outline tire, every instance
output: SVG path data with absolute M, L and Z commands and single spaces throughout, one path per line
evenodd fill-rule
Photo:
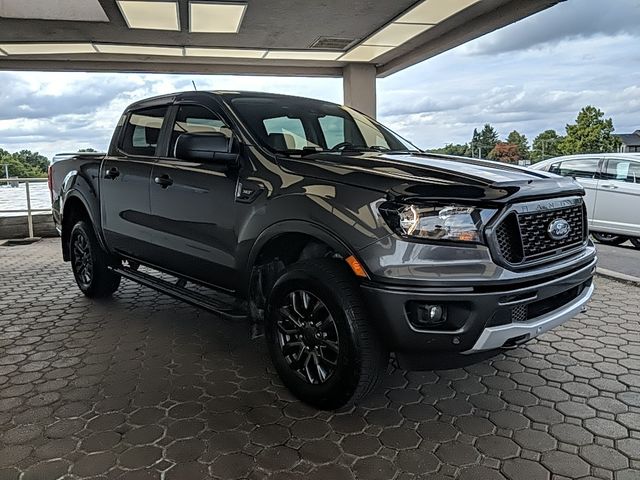
M 346 266 L 333 259 L 311 259 L 288 266 L 269 294 L 265 327 L 265 335 L 272 361 L 285 386 L 302 401 L 314 407 L 325 410 L 331 410 L 349 405 L 364 397 L 374 389 L 386 371 L 389 358 L 388 352 L 367 316 L 358 284 Z
M 71 261 L 72 270 L 77 284 L 80 289 L 88 298 L 103 298 L 111 296 L 118 288 L 122 277 L 109 269 L 110 261 L 109 257 L 100 245 L 92 227 L 88 222 L 80 220 L 74 225 L 70 235 L 69 248 L 69 257 Z
M 640 238 L 630 238 L 630 240 L 633 245 L 636 249 L 640 249 Z
M 623 243 L 628 240 L 628 237 L 617 235 L 605 233 L 595 232 L 591 232 L 591 235 L 600 243 L 610 245 L 619 245 Z

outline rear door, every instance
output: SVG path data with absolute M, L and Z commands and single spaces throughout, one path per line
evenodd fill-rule
M 102 224 L 107 246 L 112 250 L 148 262 L 148 250 L 153 241 L 153 230 L 150 220 L 150 182 L 153 165 L 156 161 L 156 152 L 161 130 L 169 107 L 164 105 L 134 110 L 123 117 L 119 126 L 120 136 L 116 146 L 108 157 L 104 160 L 101 171 L 100 189 Z
M 594 219 L 594 227 L 599 228 L 604 232 L 635 236 L 640 236 L 640 162 L 624 158 L 608 158 L 606 162 L 602 177 L 598 182 L 598 191 Z
M 233 291 L 237 284 L 236 250 L 237 246 L 237 234 L 235 222 L 235 203 L 238 169 L 211 162 L 195 162 L 175 157 L 175 146 L 178 136 L 183 133 L 223 133 L 231 140 L 231 131 L 223 114 L 214 104 L 205 106 L 193 103 L 175 104 L 167 130 L 166 155 L 158 159 L 153 169 L 150 194 L 152 215 L 154 220 L 155 243 L 154 247 L 155 263 L 178 274 Z
M 597 189 L 598 183 L 598 174 L 602 158 L 597 156 L 592 157 L 584 157 L 562 160 L 551 164 L 548 171 L 559 175 L 573 177 L 585 188 L 585 202 L 590 225 L 591 226 L 594 219 L 596 202 L 598 193 Z

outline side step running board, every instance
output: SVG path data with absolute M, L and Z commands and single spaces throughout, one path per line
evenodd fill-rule
M 195 306 L 209 311 L 227 319 L 240 320 L 248 319 L 247 313 L 238 309 L 232 302 L 226 302 L 220 299 L 212 298 L 206 295 L 190 290 L 185 287 L 186 282 L 182 279 L 178 279 L 176 284 L 127 267 L 112 267 L 113 271 L 135 282 Z

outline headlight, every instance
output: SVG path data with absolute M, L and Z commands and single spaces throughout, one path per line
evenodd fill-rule
M 442 241 L 453 241 L 483 243 L 482 230 L 491 217 L 496 213 L 496 209 L 490 209 L 450 204 L 403 205 L 390 202 L 386 202 L 380 206 L 380 211 L 386 221 L 393 230 L 400 235 L 427 240 Z

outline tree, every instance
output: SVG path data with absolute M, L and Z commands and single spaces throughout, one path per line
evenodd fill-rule
M 41 155 L 37 152 L 32 152 L 28 150 L 22 150 L 13 154 L 13 156 L 19 161 L 34 168 L 34 169 L 43 173 L 47 171 L 49 164 L 49 160 L 45 156 Z
M 90 148 L 79 149 L 78 152 L 81 153 L 93 153 L 98 152 L 98 151 L 90 147 Z
M 450 143 L 441 148 L 428 150 L 430 151 L 428 152 L 448 155 L 465 156 L 469 148 L 467 144 L 454 144 Z
M 521 157 L 519 151 L 519 146 L 516 144 L 504 142 L 498 142 L 494 148 L 489 154 L 488 157 L 489 159 L 499 161 L 504 163 L 517 164 Z
M 510 132 L 507 138 L 507 143 L 517 145 L 520 159 L 530 159 L 530 154 L 528 140 L 524 134 L 521 134 L 515 130 Z
M 479 133 L 476 128 L 474 130 L 470 148 L 471 156 L 476 156 L 481 157 L 485 156 L 494 149 L 499 140 L 498 133 L 488 122 Z
M 567 135 L 561 143 L 560 148 L 561 152 L 565 154 L 575 154 L 615 152 L 619 145 L 619 141 L 616 137 L 612 135 L 614 128 L 612 118 L 604 119 L 604 113 L 596 107 L 590 106 L 586 106 L 579 112 L 575 124 L 567 124 L 566 129 Z
M 4 164 L 8 165 L 9 176 L 14 177 L 26 178 L 31 177 L 40 177 L 46 175 L 47 170 L 49 163 L 46 157 L 39 154 L 27 150 L 23 150 L 19 152 L 12 153 L 0 148 L 0 165 Z M 4 167 L 0 167 L 0 175 L 4 175 Z
M 555 130 L 549 129 L 539 134 L 534 140 L 532 144 L 531 159 L 534 163 L 545 159 L 563 155 L 560 149 L 560 145 L 564 138 L 558 134 Z

